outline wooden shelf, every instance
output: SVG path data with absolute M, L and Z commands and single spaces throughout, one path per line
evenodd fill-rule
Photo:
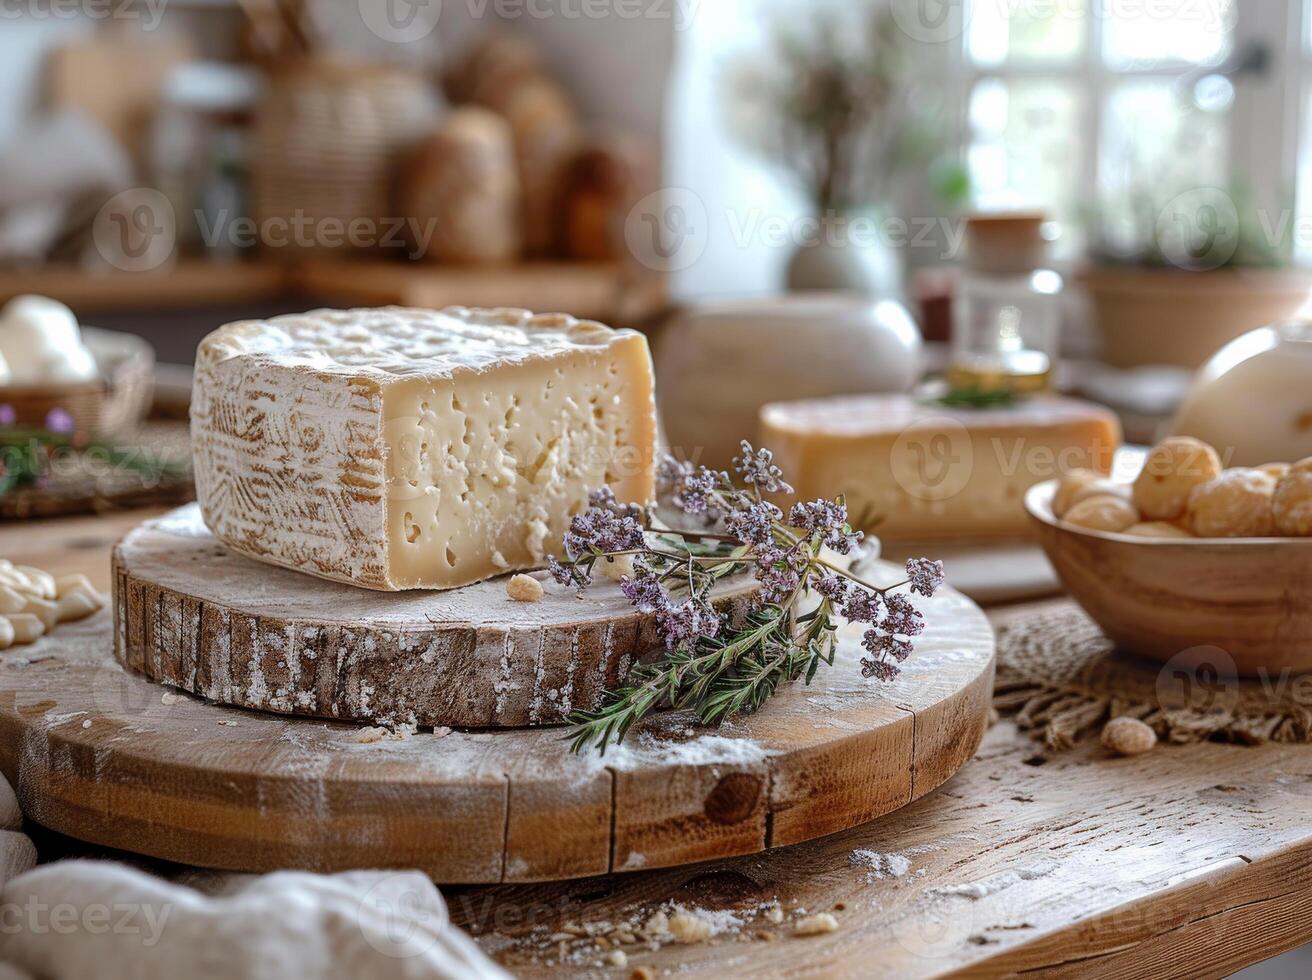
M 296 294 L 318 301 L 346 305 L 405 305 L 436 308 L 451 305 L 486 306 L 519 306 L 542 311 L 560 311 L 632 326 L 662 312 L 666 299 L 663 277 L 629 265 L 618 263 L 535 262 L 506 267 L 468 268 L 363 259 L 311 259 L 296 263 L 260 261 L 216 263 L 193 259 L 150 273 L 91 274 L 77 269 L 49 266 L 30 271 L 0 271 L 0 303 L 25 292 L 46 295 L 66 303 L 78 313 L 199 309 L 209 305 L 256 303 Z
M 95 274 L 71 267 L 47 266 L 31 270 L 6 270 L 0 273 L 0 302 L 25 293 L 45 295 L 65 303 L 79 313 L 127 310 L 152 310 L 193 308 L 209 304 L 257 302 L 280 295 L 286 287 L 287 269 L 266 263 L 250 262 L 219 263 L 186 259 L 169 268 L 145 273 L 118 272 Z
M 629 325 L 662 311 L 666 297 L 663 278 L 620 263 L 536 262 L 506 267 L 459 267 L 393 262 L 337 260 L 311 260 L 298 265 L 292 273 L 298 292 L 345 305 L 397 305 L 436 308 L 452 305 L 521 307 L 542 311 L 564 311 L 579 317 L 615 321 L 617 325 Z

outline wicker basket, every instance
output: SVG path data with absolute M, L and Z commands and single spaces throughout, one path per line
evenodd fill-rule
M 133 335 L 84 327 L 83 339 L 99 366 L 101 378 L 95 381 L 50 385 L 0 386 L 0 405 L 8 405 L 18 426 L 43 428 L 51 412 L 57 409 L 68 413 L 77 432 L 101 437 L 113 436 L 133 428 L 141 421 L 149 407 L 153 389 L 154 351 L 147 342 Z
M 266 253 L 293 256 L 373 249 L 390 230 L 384 219 L 395 215 L 392 193 L 398 170 L 408 151 L 433 129 L 441 110 L 438 96 L 424 76 L 398 66 L 355 65 L 325 60 L 311 60 L 277 71 L 258 110 L 254 128 L 251 183 L 252 209 Z M 374 225 L 353 242 L 340 231 L 363 218 Z M 375 244 L 360 244 L 366 236 Z

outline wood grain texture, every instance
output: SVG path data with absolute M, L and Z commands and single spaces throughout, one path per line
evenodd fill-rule
M 971 762 L 937 792 L 882 818 L 824 838 L 761 854 L 642 874 L 567 883 L 447 889 L 456 923 L 472 931 L 484 949 L 521 978 L 585 974 L 607 954 L 587 939 L 568 940 L 563 963 L 558 943 L 549 939 L 564 927 L 645 921 L 657 910 L 678 906 L 739 917 L 744 926 L 702 945 L 625 946 L 630 968 L 646 966 L 657 976 L 795 978 L 1046 977 L 1215 978 L 1312 940 L 1312 900 L 1306 873 L 1312 862 L 1312 752 L 1296 746 L 1167 745 L 1135 759 L 1115 759 L 1094 743 L 1054 757 L 1043 757 L 1033 741 L 1005 720 L 992 728 Z M 834 934 L 804 937 L 792 935 L 800 917 L 831 910 L 840 925 Z M 859 861 L 862 851 L 906 858 L 901 874 L 873 872 Z M 777 901 L 785 912 L 782 924 L 768 922 L 761 909 Z
M 1312 673 L 1312 538 L 1165 539 L 1136 537 L 1077 529 L 1054 519 L 1050 508 L 1055 482 L 1033 486 L 1024 500 L 1034 528 L 1063 585 L 1121 649 L 1183 668 L 1221 667 L 1223 673 L 1248 677 L 1278 677 L 1287 672 Z
M 300 263 L 292 274 L 292 282 L 302 292 L 341 304 L 414 306 L 440 308 L 455 304 L 492 307 L 503 306 L 547 310 L 568 310 L 577 317 L 598 319 L 619 326 L 635 325 L 656 316 L 667 303 L 663 276 L 649 272 L 634 263 L 529 262 L 507 267 L 436 267 L 429 263 L 363 261 L 317 258 Z
M 546 593 L 540 602 L 523 604 L 507 597 L 504 577 L 449 591 L 374 592 L 266 565 L 231 551 L 209 534 L 193 505 L 130 532 L 113 553 L 113 593 L 121 621 L 115 635 L 115 657 L 128 668 L 215 702 L 285 714 L 362 722 L 413 720 L 421 726 L 506 727 L 562 723 L 572 710 L 597 707 L 606 689 L 616 686 L 638 657 L 660 647 L 654 616 L 635 612 L 616 585 L 599 579 L 583 598 L 537 571 Z M 716 592 L 721 610 L 735 620 L 745 617 L 757 583 L 749 578 L 724 583 Z
M 638 325 L 654 319 L 669 303 L 663 276 L 632 264 L 576 262 L 533 262 L 487 269 L 458 268 L 403 261 L 349 261 L 311 258 L 302 262 L 265 261 L 215 262 L 190 258 L 151 272 L 90 275 L 75 267 L 52 265 L 32 270 L 0 270 L 0 302 L 27 293 L 46 295 L 71 305 L 78 313 L 197 308 L 215 304 L 260 304 L 296 296 L 310 301 L 340 305 L 395 305 L 440 308 L 454 304 L 568 310 L 577 315 L 622 325 Z
M 844 638 L 835 667 L 781 693 L 761 713 L 716 730 L 695 730 L 684 713 L 651 717 L 606 755 L 571 756 L 561 728 L 418 734 L 406 740 L 361 744 L 358 729 L 338 724 L 250 713 L 193 700 L 124 670 L 110 655 L 112 636 L 142 626 L 128 649 L 158 650 L 149 632 L 170 635 L 204 613 L 188 598 L 164 599 L 159 616 L 143 619 L 135 611 L 144 590 L 130 587 L 120 616 L 102 613 L 0 658 L 0 771 L 13 779 L 29 819 L 78 839 L 174 861 L 229 870 L 420 868 L 442 882 L 534 881 L 661 867 L 763 850 L 841 829 L 907 804 L 945 780 L 971 755 L 983 733 L 993 673 L 993 638 L 982 612 L 950 590 L 922 603 L 929 625 L 917 644 L 919 669 L 886 686 L 859 677 L 859 634 Z

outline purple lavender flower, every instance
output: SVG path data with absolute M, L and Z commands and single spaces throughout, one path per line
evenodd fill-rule
M 754 502 L 739 510 L 732 511 L 725 519 L 725 529 L 742 543 L 757 546 L 764 545 L 773 541 L 773 523 L 781 514 L 778 508 L 768 502 Z
M 814 583 L 814 588 L 820 595 L 834 603 L 841 602 L 846 596 L 848 587 L 846 579 L 835 573 L 821 578 Z
M 744 440 L 740 443 L 741 455 L 733 460 L 736 471 L 742 475 L 744 482 L 766 492 L 792 493 L 792 487 L 782 480 L 782 471 L 773 461 L 773 453 L 767 449 L 755 450 L 748 441 Z
M 646 566 L 637 566 L 633 576 L 622 576 L 620 583 L 621 591 L 633 606 L 642 613 L 650 613 L 665 609 L 669 604 L 669 598 L 662 587 L 658 577 Z
M 850 592 L 842 609 L 842 615 L 851 622 L 861 622 L 874 623 L 878 617 L 880 602 L 880 596 L 865 589 L 853 587 Z
M 657 612 L 657 625 L 667 647 L 671 649 L 685 643 L 693 644 L 700 638 L 712 638 L 719 632 L 721 625 L 721 617 L 715 612 L 691 599 L 678 605 L 667 605 Z
M 868 658 L 862 658 L 862 676 L 868 679 L 873 678 L 883 682 L 891 681 L 897 677 L 901 670 L 897 665 L 884 660 Z
M 17 418 L 15 410 L 11 404 L 0 404 L 0 426 L 13 426 L 16 422 Z
M 783 605 L 799 587 L 801 580 L 798 572 L 788 567 L 759 567 L 756 576 L 761 585 L 761 598 L 766 603 Z
M 644 516 L 644 508 L 636 503 L 620 503 L 610 486 L 604 486 L 599 490 L 595 490 L 589 493 L 590 508 L 604 510 L 621 517 L 631 518 L 637 520 Z
M 680 460 L 669 454 L 664 454 L 658 462 L 656 470 L 656 483 L 658 491 L 665 493 L 673 493 L 693 472 L 694 468 L 692 463 Z
M 943 584 L 944 578 L 943 562 L 924 558 L 913 558 L 906 561 L 906 572 L 910 582 L 910 591 L 928 597 L 932 597 L 936 590 Z
M 70 413 L 63 409 L 58 407 L 50 410 L 45 419 L 45 428 L 52 432 L 64 434 L 72 433 L 75 428 L 75 422 Z
M 904 662 L 913 653 L 913 645 L 908 641 L 874 629 L 866 631 L 863 635 L 862 646 L 871 653 L 877 656 L 890 656 L 899 663 Z
M 864 539 L 862 532 L 847 529 L 848 513 L 844 504 L 828 500 L 818 499 L 810 502 L 794 504 L 789 513 L 789 522 L 792 526 L 805 530 L 809 536 L 819 534 L 826 546 L 841 554 L 847 554 Z
M 715 491 L 722 485 L 722 475 L 701 466 L 676 486 L 672 499 L 676 507 L 690 515 L 706 515 L 713 508 Z
M 586 512 L 574 518 L 564 538 L 566 553 L 572 560 L 589 553 L 612 553 L 641 548 L 644 543 L 644 533 L 640 524 L 631 517 L 621 517 L 608 510 L 590 507 Z
M 563 586 L 583 588 L 590 584 L 591 578 L 588 572 L 574 565 L 564 565 L 553 556 L 547 556 L 547 569 L 555 581 Z
M 916 636 L 924 631 L 924 617 L 904 595 L 895 594 L 884 596 L 886 615 L 881 625 L 884 630 L 891 634 L 899 634 L 907 636 Z

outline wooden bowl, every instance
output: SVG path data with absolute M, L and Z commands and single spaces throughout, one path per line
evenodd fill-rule
M 1312 538 L 1251 538 L 1157 539 L 1083 529 L 1063 524 L 1052 515 L 1051 503 L 1057 480 L 1032 486 L 1024 500 L 1044 550 L 1065 587 L 1103 631 L 1124 650 L 1161 661 L 1185 665 L 1229 663 L 1214 653 L 1219 647 L 1233 659 L 1237 675 L 1278 677 L 1284 672 L 1312 673 Z
M 95 436 L 112 436 L 137 426 L 149 408 L 153 389 L 154 350 L 146 341 L 134 335 L 88 327 L 82 330 L 83 340 L 95 359 L 101 375 L 94 381 L 48 385 L 0 386 L 0 405 L 9 405 L 14 411 L 16 425 L 41 429 L 52 409 L 62 409 L 72 417 L 75 431 Z

